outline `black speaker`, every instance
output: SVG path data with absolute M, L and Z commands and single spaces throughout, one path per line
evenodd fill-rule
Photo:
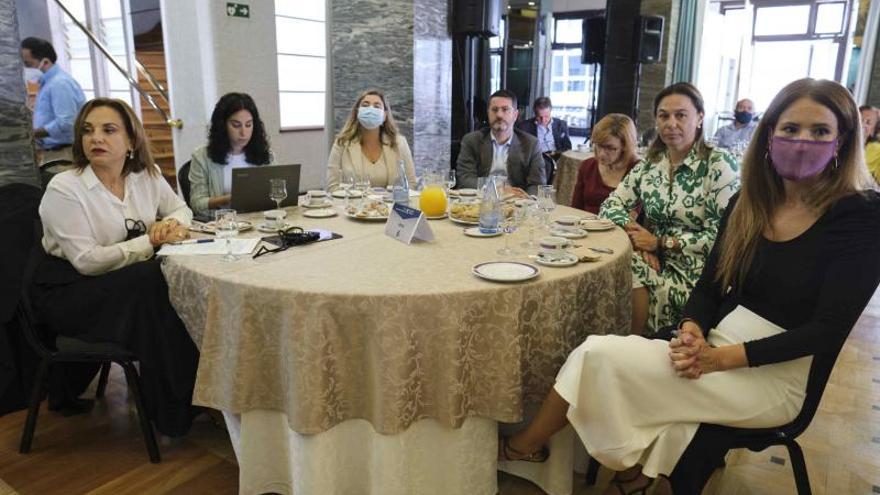
M 583 24 L 582 51 L 582 63 L 587 64 L 600 63 L 604 63 L 605 55 L 606 33 L 606 21 L 604 17 L 592 17 L 584 19 Z
M 664 17 L 660 16 L 640 16 L 637 23 L 635 49 L 636 61 L 648 64 L 660 62 L 662 53 L 662 45 L 664 25 Z
M 500 13 L 500 0 L 455 0 L 453 6 L 453 34 L 477 35 L 489 37 L 497 36 L 499 32 Z

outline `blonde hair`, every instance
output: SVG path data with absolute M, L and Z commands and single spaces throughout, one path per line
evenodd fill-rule
M 637 136 L 636 128 L 633 121 L 629 116 L 618 113 L 611 113 L 602 118 L 593 128 L 591 135 L 591 140 L 594 144 L 601 144 L 607 142 L 609 138 L 615 137 L 621 141 L 623 147 L 622 151 L 621 160 L 628 164 L 636 160 L 637 156 L 636 146 Z
M 82 141 L 83 137 L 83 129 L 86 117 L 95 109 L 101 107 L 108 107 L 116 111 L 123 123 L 127 135 L 131 142 L 131 153 L 126 156 L 121 175 L 126 176 L 132 173 L 139 172 L 146 169 L 147 173 L 154 176 L 158 175 L 149 146 L 149 142 L 142 124 L 130 106 L 124 100 L 100 97 L 87 101 L 78 114 L 74 124 L 73 159 L 76 168 L 81 171 L 90 163 L 84 152 Z
M 720 239 L 720 254 L 716 277 L 724 291 L 730 286 L 739 289 L 754 259 L 758 241 L 770 224 L 773 213 L 786 199 L 782 179 L 773 168 L 768 153 L 772 134 L 782 113 L 797 100 L 807 98 L 826 107 L 835 114 L 838 124 L 838 151 L 831 166 L 827 166 L 820 174 L 817 181 L 802 194 L 801 200 L 816 211 L 823 212 L 841 198 L 869 187 L 860 137 L 860 114 L 847 88 L 833 81 L 805 78 L 790 83 L 776 95 L 759 123 L 742 162 L 740 197 L 731 211 L 726 228 Z
M 398 130 L 392 114 L 391 109 L 384 94 L 377 90 L 368 90 L 360 94 L 352 108 L 349 116 L 343 128 L 335 138 L 335 143 L 344 146 L 357 139 L 360 140 L 360 125 L 358 121 L 358 110 L 362 102 L 366 96 L 373 95 L 378 96 L 382 102 L 385 115 L 385 121 L 380 127 L 380 141 L 391 146 L 395 151 L 397 148 L 397 140 Z

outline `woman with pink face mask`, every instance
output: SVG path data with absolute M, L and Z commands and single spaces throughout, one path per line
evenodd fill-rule
M 591 336 L 570 355 L 536 418 L 519 434 L 502 440 L 499 457 L 537 461 L 547 457 L 544 445 L 552 434 L 570 422 L 594 458 L 618 472 L 606 493 L 640 493 L 657 475 L 669 475 L 702 422 L 746 428 L 774 427 L 791 422 L 801 409 L 812 356 L 837 353 L 880 282 L 880 195 L 870 189 L 864 163 L 858 110 L 847 89 L 832 81 L 801 79 L 786 86 L 775 98 L 760 122 L 742 164 L 742 190 L 731 200 L 723 216 L 717 240 L 678 324 L 678 336 L 669 342 L 633 336 Z

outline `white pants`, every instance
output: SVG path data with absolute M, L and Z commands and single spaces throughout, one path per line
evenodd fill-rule
M 570 405 L 567 416 L 592 457 L 611 469 L 622 470 L 641 463 L 645 474 L 651 477 L 670 474 L 701 423 L 707 423 L 750 428 L 772 427 L 788 423 L 798 414 L 803 403 L 807 378 L 812 356 L 753 368 L 744 368 L 708 374 L 694 380 L 678 377 L 671 365 L 668 355 L 668 342 L 635 336 L 591 336 L 571 353 L 558 375 L 555 389 Z M 777 334 L 785 330 L 739 305 L 709 333 L 708 342 L 713 345 L 730 345 Z

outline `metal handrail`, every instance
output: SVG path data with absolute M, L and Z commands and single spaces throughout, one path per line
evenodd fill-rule
M 60 0 L 54 0 L 57 5 L 73 22 L 95 45 L 111 63 L 115 67 L 149 104 L 153 109 L 157 111 L 165 122 L 171 127 L 182 128 L 183 122 L 179 119 L 171 119 L 167 113 L 158 104 L 150 93 L 141 88 L 139 83 L 132 76 L 109 51 L 90 29 L 81 23 L 67 8 Z M 157 92 L 168 102 L 168 96 L 164 89 L 139 61 L 135 60 L 136 66 L 144 75 Z

